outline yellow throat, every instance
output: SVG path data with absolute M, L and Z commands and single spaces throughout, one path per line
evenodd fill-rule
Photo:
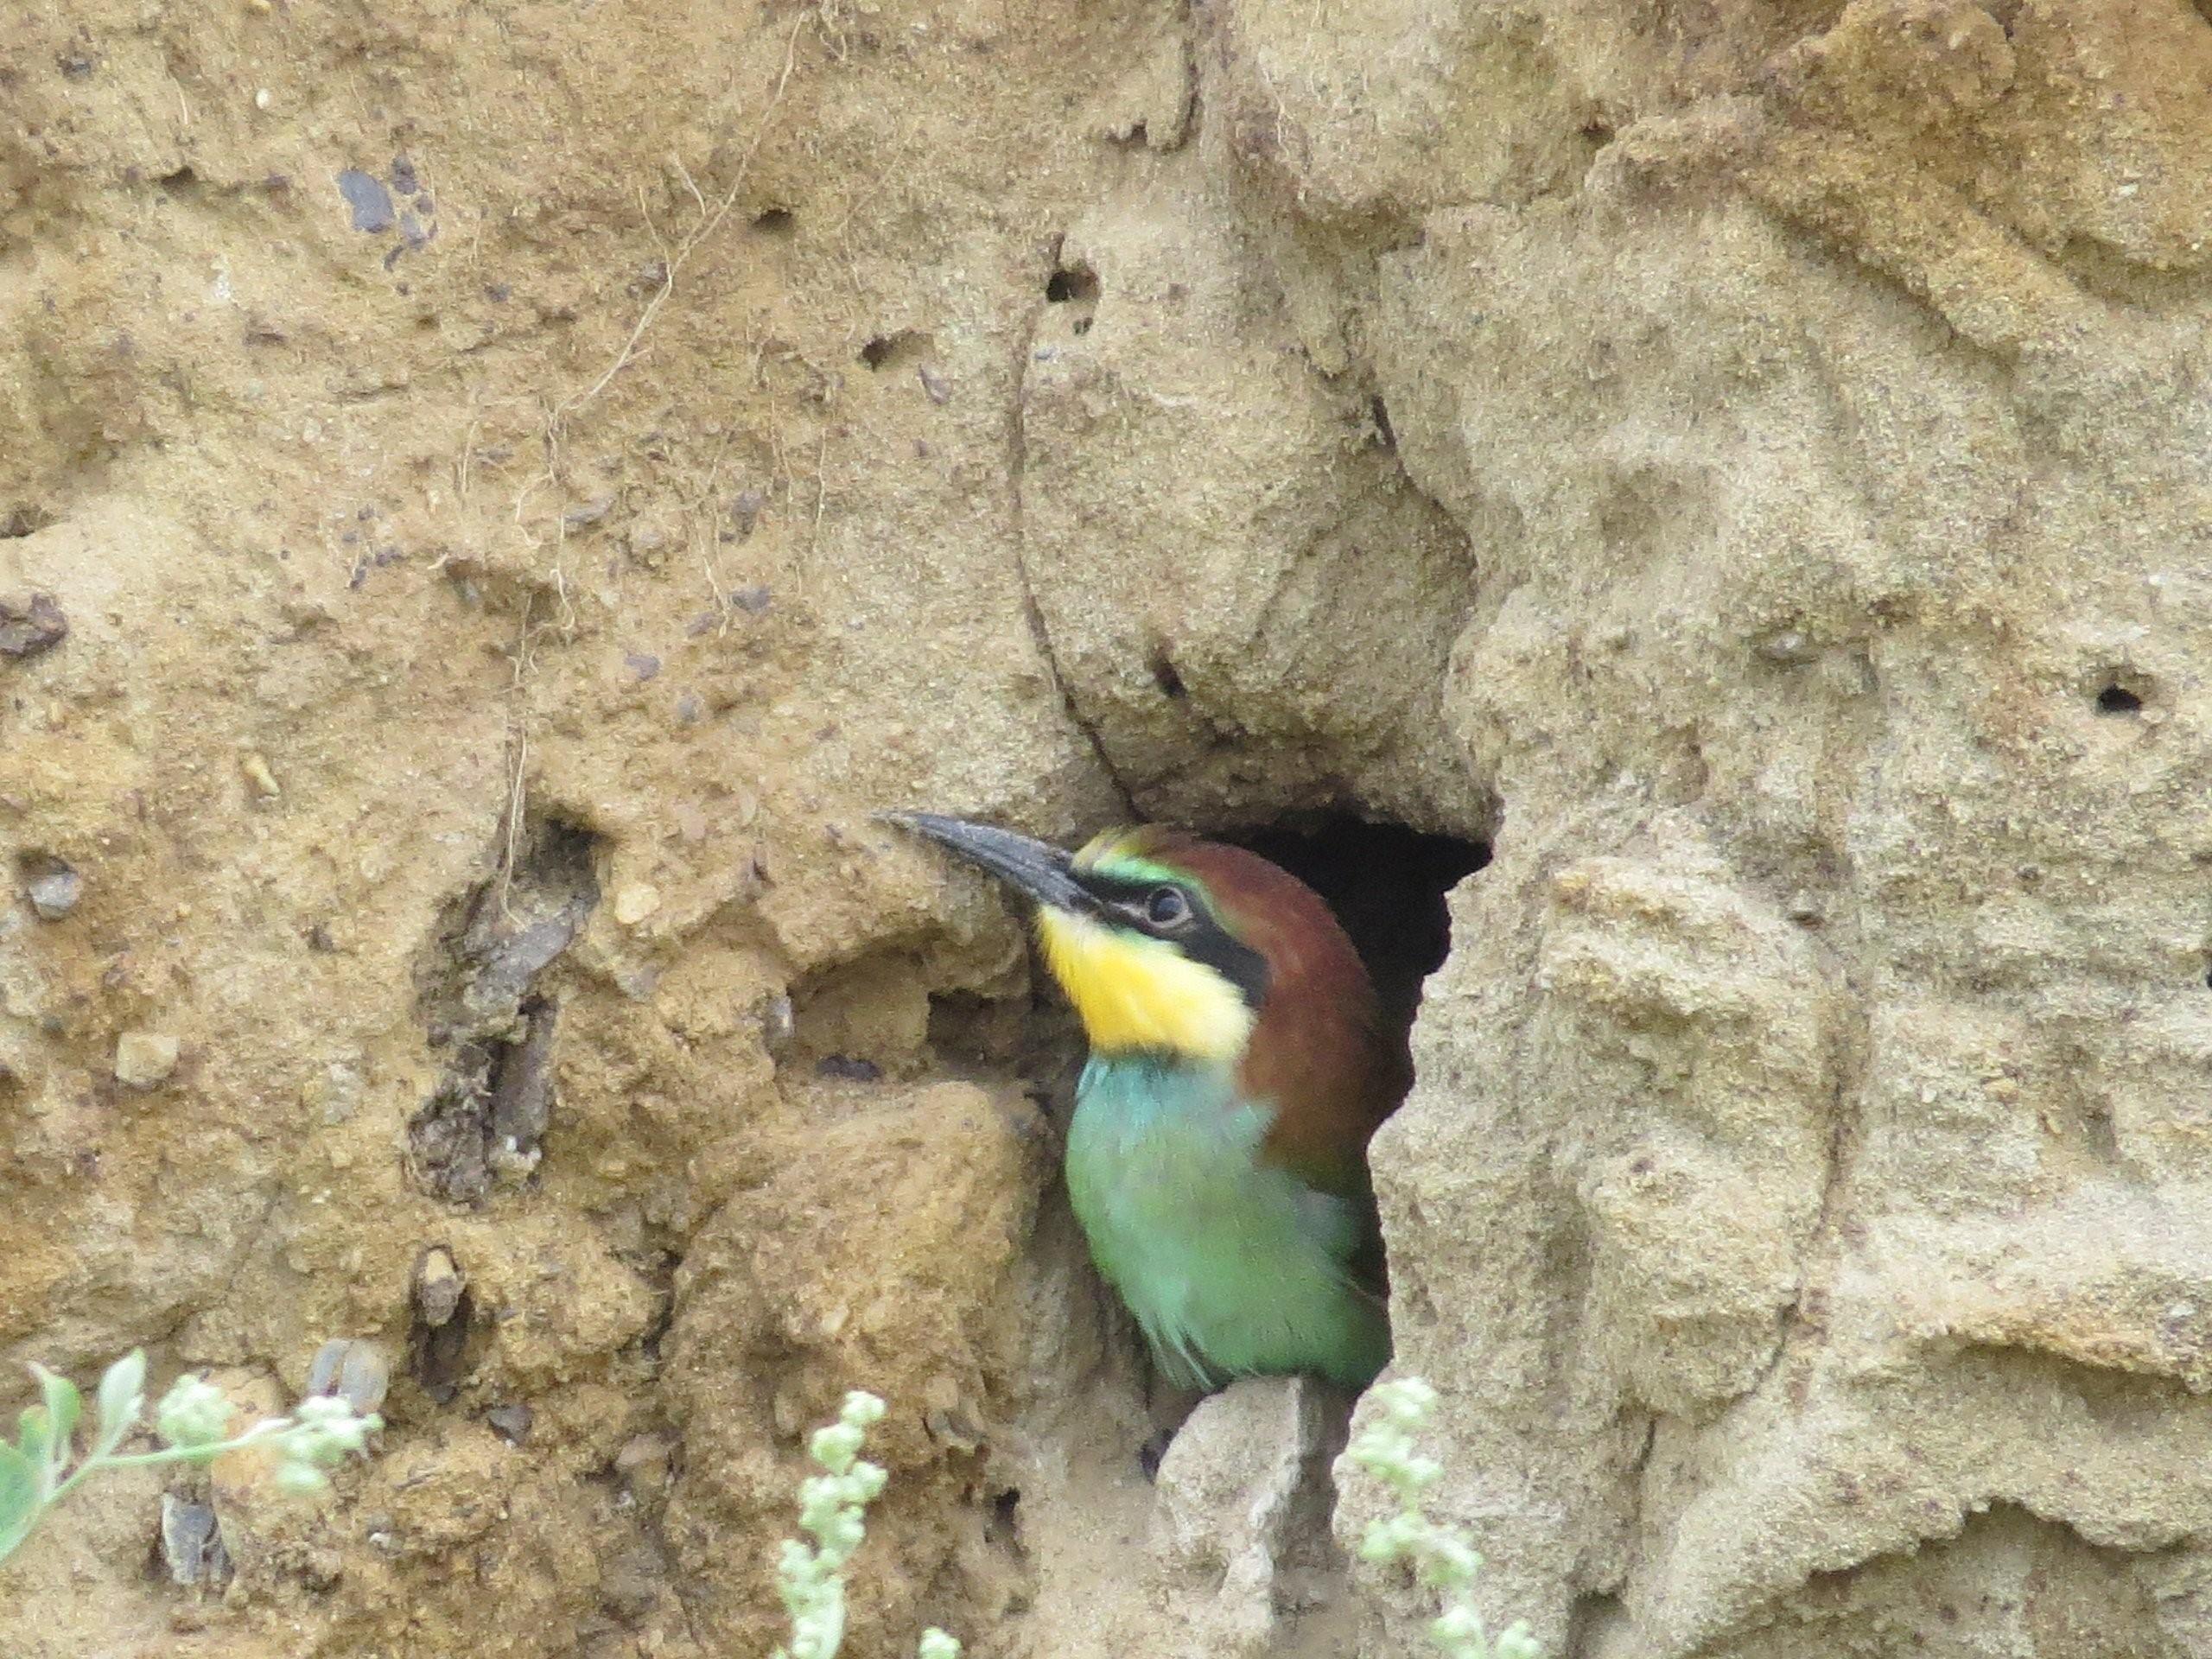
M 1227 1062 L 1240 1056 L 1254 1024 L 1255 1014 L 1236 987 L 1219 973 L 1158 939 L 1123 932 L 1089 918 L 1048 908 L 1039 911 L 1038 926 L 1047 964 L 1078 1012 L 1094 1052 L 1161 1051 L 1190 1059 Z

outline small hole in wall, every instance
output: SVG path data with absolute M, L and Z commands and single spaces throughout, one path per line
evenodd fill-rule
M 1154 652 L 1149 665 L 1151 673 L 1156 686 L 1162 695 L 1172 700 L 1180 700 L 1187 696 L 1186 689 L 1178 670 L 1165 652 Z
M 756 214 L 751 221 L 751 229 L 762 235 L 776 237 L 787 237 L 794 232 L 795 219 L 791 210 L 782 207 L 771 207 Z
M 872 371 L 877 372 L 912 363 L 925 356 L 931 345 L 930 335 L 915 330 L 899 330 L 872 338 L 863 345 L 857 354 L 860 362 Z
M 1056 269 L 1047 280 L 1045 296 L 1050 303 L 1093 303 L 1099 298 L 1100 283 L 1095 273 L 1086 266 L 1077 265 Z
M 995 1494 L 991 1502 L 991 1518 L 987 1523 L 987 1536 L 1002 1547 L 1018 1548 L 1020 1545 L 1019 1509 L 1021 1495 L 1018 1489 L 1008 1488 Z
M 2098 712 L 2107 716 L 2139 713 L 2145 704 L 2141 694 L 2116 683 L 2107 684 L 2098 694 L 2095 701 Z

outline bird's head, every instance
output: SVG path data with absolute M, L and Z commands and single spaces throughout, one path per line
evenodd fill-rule
M 1074 854 L 1001 830 L 937 814 L 889 814 L 891 819 L 996 876 L 1034 900 L 1045 961 L 1078 1013 L 1095 1052 L 1152 1052 L 1185 1061 L 1234 1062 L 1244 1058 L 1257 1027 L 1297 1025 L 1309 1007 L 1324 1027 L 1347 1020 L 1363 1031 L 1373 1022 L 1373 996 L 1363 968 L 1327 906 L 1305 885 L 1257 854 L 1158 826 L 1108 832 Z

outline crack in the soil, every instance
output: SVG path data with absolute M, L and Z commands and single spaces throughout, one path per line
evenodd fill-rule
M 1129 823 L 1140 817 L 1131 791 L 1115 765 L 1097 729 L 1078 708 L 1068 678 L 1059 665 L 1049 628 L 1038 600 L 1027 558 L 1025 485 L 1027 460 L 1026 416 L 1027 372 L 1033 359 L 1039 314 L 1033 304 L 1017 345 L 1019 353 L 1008 422 L 1007 462 L 1014 560 L 1027 621 L 1065 715 L 1089 746 L 1102 773 L 1113 789 Z

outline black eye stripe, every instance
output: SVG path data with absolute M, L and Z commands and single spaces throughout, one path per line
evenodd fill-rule
M 1210 966 L 1237 987 L 1248 1003 L 1255 1009 L 1264 1003 L 1269 972 L 1264 957 L 1224 929 L 1204 899 L 1186 883 L 1173 883 L 1189 906 L 1188 914 L 1166 928 L 1152 923 L 1147 912 L 1150 899 L 1164 884 L 1156 879 L 1147 880 L 1093 872 L 1077 874 L 1085 888 L 1132 929 L 1169 942 L 1190 959 Z

